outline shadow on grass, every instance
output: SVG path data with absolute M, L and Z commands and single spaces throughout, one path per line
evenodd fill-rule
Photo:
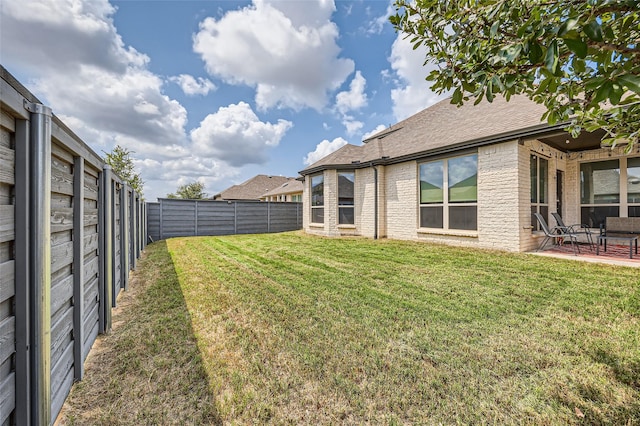
M 191 324 L 191 320 L 166 243 L 161 241 L 148 246 L 132 278 L 128 291 L 121 294 L 113 314 L 113 330 L 108 334 L 99 338 L 87 360 L 84 380 L 76 384 L 64 407 L 60 424 L 181 424 L 214 425 L 223 423 L 216 409 L 215 399 L 210 390 L 208 379 Z

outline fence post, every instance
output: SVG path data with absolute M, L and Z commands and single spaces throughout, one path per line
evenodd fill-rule
M 51 291 L 51 234 L 50 230 L 51 216 L 51 109 L 43 105 L 25 101 L 24 106 L 30 113 L 30 208 L 29 212 L 30 228 L 30 262 L 31 336 L 30 350 L 31 354 L 31 390 L 32 394 L 31 419 L 33 425 L 48 425 L 51 420 L 51 315 L 50 299 Z
M 137 194 L 132 188 L 130 199 L 130 218 L 131 228 L 130 230 L 131 240 L 130 266 L 132 270 L 136 270 L 136 262 L 138 250 L 139 241 L 138 234 L 138 221 L 137 208 L 138 204 L 137 199 Z
M 237 202 L 234 202 L 234 234 L 237 234 Z
M 84 372 L 82 350 L 84 339 L 84 326 L 83 315 L 85 311 L 84 304 L 84 172 L 84 159 L 78 156 L 74 158 L 73 179 L 73 257 L 74 261 L 73 266 L 73 318 L 74 362 L 74 376 L 75 380 L 81 380 Z
M 128 287 L 129 259 L 129 233 L 128 198 L 128 185 L 123 182 L 121 186 L 120 195 L 120 227 L 119 231 L 120 233 L 120 264 L 121 288 L 126 290 Z
M 271 210 L 271 202 L 269 201 L 267 201 L 267 233 L 270 233 L 271 223 L 271 214 L 270 216 Z
M 119 200 L 121 188 L 119 188 L 119 184 L 115 178 L 116 175 L 112 171 L 111 192 L 111 203 L 109 207 L 111 214 L 112 223 L 111 224 L 111 233 L 110 237 L 112 242 L 110 254 L 112 267 L 111 274 L 112 279 L 111 284 L 111 308 L 115 308 L 117 303 L 117 296 L 119 292 L 119 289 L 116 284 L 120 281 L 119 284 L 121 287 L 122 283 L 116 273 L 117 269 L 116 257 L 119 247 L 116 246 L 117 238 L 116 239 L 117 234 L 120 230 L 121 226 L 118 225 L 116 218 L 116 198 Z M 120 225 L 121 223 L 122 217 L 120 217 Z M 120 252 L 120 256 L 122 256 L 122 252 Z M 121 259 L 120 261 L 120 267 L 121 265 Z
M 159 199 L 159 221 L 160 225 L 159 230 L 159 239 L 161 240 L 164 238 L 163 231 L 164 226 L 163 221 L 163 212 L 164 208 L 162 199 Z
M 30 184 L 29 161 L 29 121 L 16 119 L 15 146 L 15 246 L 15 300 L 16 334 L 15 375 L 16 391 L 15 402 L 16 424 L 31 424 L 31 401 L 30 366 L 29 308 L 30 296 L 29 286 L 30 282 L 29 277 L 31 266 L 29 255 L 30 245 L 30 234 L 29 217 L 30 207 L 29 190 Z
M 113 194 L 112 177 L 112 168 L 108 165 L 104 165 L 103 169 L 101 182 L 102 196 L 100 197 L 101 211 L 100 219 L 101 225 L 100 233 L 102 237 L 100 255 L 100 279 L 99 283 L 100 303 L 100 332 L 105 334 L 111 327 L 111 296 L 113 279 L 112 270 L 112 254 L 113 250 L 112 229 L 112 198 Z
M 198 236 L 198 202 L 196 199 L 195 204 L 194 223 L 195 225 L 194 230 L 195 236 Z

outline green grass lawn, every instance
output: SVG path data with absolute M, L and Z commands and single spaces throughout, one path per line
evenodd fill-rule
M 204 372 L 179 388 L 201 388 L 205 379 L 209 390 L 197 396 L 210 415 L 201 422 L 300 424 L 456 424 L 492 423 L 505 424 L 640 424 L 640 281 L 638 270 L 515 254 L 389 240 L 329 239 L 295 233 L 172 239 L 149 246 L 140 270 L 155 269 L 166 287 L 181 295 L 174 315 L 188 322 L 182 337 L 173 330 L 163 337 L 163 322 L 171 323 L 162 309 L 145 320 L 169 349 L 183 344 L 197 349 L 197 369 Z M 82 390 L 73 393 L 69 403 L 82 396 Z M 163 421 L 163 413 L 145 419 Z

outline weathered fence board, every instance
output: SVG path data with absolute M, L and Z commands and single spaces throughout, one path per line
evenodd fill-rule
M 140 230 L 147 227 L 141 221 L 134 226 L 125 214 L 118 213 L 121 201 L 113 192 L 123 184 L 101 158 L 6 71 L 0 66 L 0 248 L 0 425 L 53 424 L 75 380 L 82 380 L 84 362 L 99 332 L 107 332 L 110 326 L 112 292 L 128 280 L 131 259 L 139 256 L 146 243 Z M 140 194 L 128 191 L 132 205 L 140 205 Z M 107 227 L 105 220 L 114 221 Z
M 16 350 L 16 335 L 15 296 L 16 288 L 15 265 L 15 196 L 14 198 L 16 172 L 15 168 L 16 158 L 14 146 L 15 118 L 5 112 L 3 107 L 0 116 L 0 425 L 15 423 L 16 385 L 15 372 Z
M 281 232 L 302 229 L 302 203 L 285 203 L 238 201 L 184 200 L 176 199 L 161 199 L 156 203 L 147 203 L 147 220 L 148 238 L 154 240 L 184 236 L 207 236 L 258 233 Z

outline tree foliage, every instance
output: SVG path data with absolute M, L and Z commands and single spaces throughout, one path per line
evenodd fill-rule
M 134 152 L 120 146 L 117 144 L 111 153 L 106 153 L 105 162 L 110 165 L 113 171 L 139 194 L 142 199 L 143 197 L 143 190 L 144 182 L 140 176 L 140 174 L 136 172 L 131 156 Z
M 567 130 L 575 137 L 583 130 L 592 131 L 600 128 L 608 133 L 602 143 L 613 146 L 626 142 L 628 152 L 639 139 L 640 120 L 640 0 L 566 0 L 562 1 L 544 0 L 395 0 L 396 14 L 389 18 L 396 30 L 406 34 L 415 49 L 426 49 L 426 60 L 439 66 L 426 77 L 433 82 L 432 89 L 438 93 L 453 91 L 452 102 L 460 106 L 472 97 L 477 105 L 484 98 L 491 103 L 496 94 L 502 94 L 507 99 L 516 94 L 523 94 L 548 108 L 543 117 L 551 124 L 568 122 Z
M 208 195 L 204 191 L 205 185 L 200 182 L 197 181 L 190 183 L 179 186 L 176 193 L 167 194 L 167 198 L 196 199 L 204 199 Z

